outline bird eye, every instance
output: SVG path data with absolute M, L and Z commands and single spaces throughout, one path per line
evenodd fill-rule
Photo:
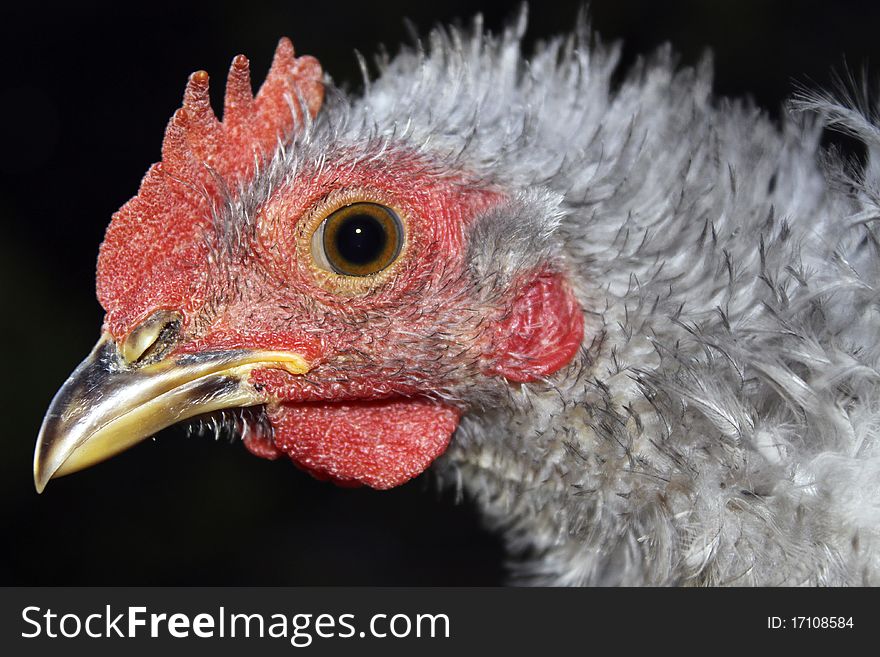
M 394 211 L 380 204 L 368 202 L 358 202 L 342 207 L 326 217 L 312 238 L 312 253 L 318 265 L 325 269 L 347 276 L 370 276 L 388 267 L 399 255 L 403 241 L 403 229 L 400 219 Z

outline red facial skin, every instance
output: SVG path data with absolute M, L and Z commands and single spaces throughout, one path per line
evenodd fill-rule
M 223 261 L 222 251 L 211 247 L 210 203 L 193 189 L 216 193 L 216 180 L 203 164 L 207 163 L 228 182 L 249 176 L 254 154 L 269 156 L 277 134 L 289 134 L 299 121 L 280 100 L 296 88 L 314 115 L 321 102 L 320 67 L 310 58 L 293 59 L 292 45 L 283 40 L 268 78 L 255 101 L 250 98 L 246 59 L 237 57 L 230 73 L 223 124 L 210 111 L 205 73 L 192 75 L 183 107 L 170 122 L 163 148 L 163 162 L 149 171 L 138 195 L 115 215 L 100 253 L 97 294 L 107 313 L 105 327 L 119 342 L 157 308 L 174 309 L 184 315 L 182 338 L 173 354 L 232 349 L 286 351 L 300 354 L 312 368 L 305 376 L 268 368 L 253 371 L 248 382 L 265 395 L 272 436 L 250 435 L 244 442 L 252 453 L 271 459 L 283 453 L 317 477 L 345 485 L 362 484 L 385 490 L 418 475 L 446 449 L 463 409 L 437 399 L 437 392 L 457 383 L 464 374 L 502 376 L 513 382 L 531 381 L 554 372 L 571 360 L 583 337 L 583 316 L 562 276 L 551 271 L 524 272 L 513 288 L 510 309 L 496 317 L 470 300 L 464 249 L 470 222 L 505 197 L 498 191 L 477 188 L 463 177 L 430 175 L 424 157 L 399 149 L 376 160 L 346 152 L 331 153 L 321 170 L 304 169 L 293 181 L 277 189 L 256 213 L 256 231 L 239 254 Z M 353 200 L 369 200 L 393 207 L 405 223 L 405 245 L 395 264 L 373 277 L 349 279 L 319 269 L 311 254 L 311 237 L 324 215 Z
M 453 407 L 422 399 L 393 399 L 375 402 L 334 402 L 282 405 L 269 411 L 269 418 L 274 430 L 272 442 L 262 439 L 279 453 L 286 453 L 294 463 L 318 477 L 341 485 L 362 484 L 378 489 L 387 489 L 405 482 L 420 473 L 445 451 L 461 414 Z M 269 452 L 263 453 L 251 442 L 246 444 L 252 453 L 273 458 Z
M 495 351 L 506 356 L 494 359 L 490 371 L 499 374 L 509 381 L 523 383 L 534 381 L 557 371 L 569 363 L 578 349 L 583 338 L 583 312 L 565 281 L 558 273 L 541 272 L 524 285 L 512 305 L 513 311 L 497 324 Z
M 296 464 L 319 477 L 339 483 L 356 482 L 383 489 L 399 485 L 423 471 L 446 448 L 461 416 L 458 408 L 425 397 L 451 381 L 445 380 L 442 368 L 432 372 L 424 367 L 425 354 L 403 345 L 413 341 L 430 345 L 431 337 L 444 326 L 455 332 L 458 344 L 468 345 L 469 323 L 454 319 L 467 286 L 462 237 L 470 220 L 498 199 L 497 194 L 471 190 L 455 181 L 423 176 L 420 161 L 389 157 L 379 165 L 354 167 L 327 166 L 322 174 L 305 174 L 275 193 L 261 210 L 257 237 L 245 262 L 228 264 L 228 277 L 209 279 L 208 298 L 223 296 L 222 308 L 206 319 L 197 317 L 187 332 L 200 336 L 178 348 L 187 352 L 238 348 L 294 351 L 304 356 L 313 369 L 304 377 L 276 369 L 256 370 L 249 381 L 278 403 L 267 407 L 273 434 L 271 441 L 255 437 L 245 442 L 251 451 L 267 458 L 285 452 Z M 335 278 L 316 267 L 311 255 L 312 209 L 341 190 L 357 190 L 368 198 L 384 200 L 405 219 L 407 236 L 404 251 L 380 284 L 365 279 L 352 281 L 352 288 L 342 292 L 332 286 Z M 471 339 L 469 352 L 449 356 L 449 360 L 478 360 L 486 342 Z M 236 281 L 234 301 L 211 286 L 224 287 L 229 277 Z

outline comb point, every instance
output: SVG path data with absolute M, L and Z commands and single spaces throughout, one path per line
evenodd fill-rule
M 207 87 L 209 80 L 209 76 L 206 70 L 198 70 L 191 74 L 190 79 L 194 84 L 201 85 Z
M 296 63 L 294 48 L 291 40 L 286 37 L 282 37 L 278 42 L 269 71 L 267 75 L 267 80 L 273 77 L 289 75 L 289 71 Z
M 234 125 L 240 125 L 246 122 L 252 110 L 253 98 L 250 76 L 249 60 L 243 55 L 239 54 L 232 61 L 227 78 L 224 101 L 223 124 L 231 129 Z
M 211 132 L 216 129 L 218 121 L 211 105 L 209 87 L 209 74 L 205 71 L 201 70 L 193 73 L 190 77 L 185 90 L 183 106 L 187 111 L 190 124 L 193 129 L 199 126 L 198 130 Z
M 209 78 L 208 73 L 202 70 L 194 72 L 190 75 L 184 91 L 184 107 L 190 109 L 202 106 L 209 101 Z
M 293 58 L 295 54 L 293 43 L 288 37 L 284 36 L 280 38 L 276 47 L 275 56 L 276 58 L 280 56 Z

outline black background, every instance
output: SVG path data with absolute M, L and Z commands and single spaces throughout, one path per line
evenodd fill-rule
M 289 34 L 299 53 L 315 54 L 337 82 L 358 81 L 354 49 L 371 54 L 381 42 L 391 49 L 409 37 L 402 18 L 409 17 L 420 31 L 483 10 L 488 27 L 496 31 L 518 6 L 512 2 L 324 2 L 105 3 L 81 2 L 60 6 L 26 2 L 0 10 L 4 54 L 0 90 L 0 217 L 3 223 L 0 250 L 0 396 L 2 408 L 0 584 L 449 584 L 498 584 L 505 578 L 500 540 L 482 529 L 474 509 L 436 492 L 428 475 L 391 492 L 340 489 L 314 481 L 284 461 L 271 463 L 250 456 L 239 446 L 188 439 L 172 429 L 99 467 L 51 483 L 44 495 L 36 496 L 31 479 L 32 448 L 41 417 L 55 390 L 97 339 L 102 313 L 94 297 L 94 262 L 110 214 L 135 193 L 147 165 L 157 160 L 165 123 L 179 103 L 187 74 L 202 67 L 212 73 L 217 102 L 231 56 L 242 51 L 251 58 L 255 82 L 262 80 L 278 37 Z M 593 25 L 605 39 L 625 39 L 625 63 L 669 40 L 688 65 L 708 47 L 715 52 L 717 92 L 727 95 L 749 95 L 775 116 L 794 81 L 827 87 L 832 69 L 880 62 L 880 6 L 837 2 L 722 2 L 609 0 L 592 2 Z M 528 42 L 569 29 L 581 2 L 534 3 Z

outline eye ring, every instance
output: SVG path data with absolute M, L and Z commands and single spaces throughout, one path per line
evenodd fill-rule
M 390 266 L 399 255 L 403 247 L 404 237 L 403 224 L 396 212 L 387 206 L 378 203 L 359 201 L 341 207 L 326 216 L 312 236 L 311 247 L 313 259 L 320 268 L 342 276 L 364 277 L 376 274 Z

